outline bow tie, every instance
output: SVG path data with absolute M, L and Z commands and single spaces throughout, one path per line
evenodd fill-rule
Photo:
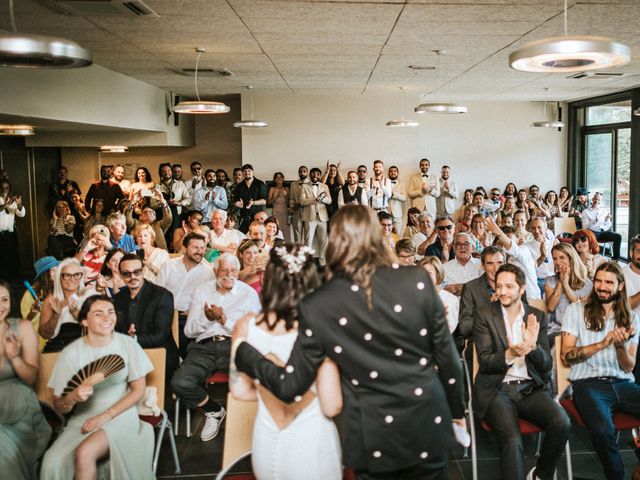
M 396 184 L 398 182 L 394 180 L 391 180 L 392 185 L 393 184 Z
M 428 178 L 428 175 L 426 174 L 422 174 L 422 177 L 427 178 Z
M 320 184 L 318 183 L 313 183 L 311 185 L 314 187 L 316 187 Z

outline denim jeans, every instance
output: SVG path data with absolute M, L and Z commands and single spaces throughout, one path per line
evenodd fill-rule
M 591 379 L 573 383 L 573 399 L 578 410 L 589 430 L 593 446 L 601 462 L 608 480 L 624 480 L 624 466 L 618 449 L 617 438 L 617 433 L 613 423 L 612 411 L 619 411 L 640 418 L 640 386 L 629 380 L 618 379 L 606 380 Z

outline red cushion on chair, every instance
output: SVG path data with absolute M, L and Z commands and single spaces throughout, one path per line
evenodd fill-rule
M 538 427 L 530 422 L 523 419 L 519 419 L 519 424 L 521 435 L 528 435 L 541 432 L 542 430 Z M 481 423 L 481 427 L 486 431 L 491 431 L 491 426 L 487 421 L 483 420 Z
M 586 426 L 573 401 L 570 397 L 566 399 L 561 399 L 560 402 L 561 405 L 581 427 L 587 427 Z
M 155 416 L 149 415 L 139 415 L 140 420 L 150 424 L 155 428 L 158 424 L 160 424 L 163 418 L 162 415 Z
M 229 378 L 228 374 L 221 372 L 215 372 L 208 378 L 207 383 L 228 383 L 229 379 Z
M 617 431 L 627 430 L 639 427 L 640 425 L 640 419 L 635 418 L 626 414 L 619 412 L 614 412 L 613 421 L 614 421 L 614 425 Z M 560 400 L 560 404 L 565 408 L 579 425 L 583 427 L 587 427 L 585 423 L 578 411 L 572 398 Z

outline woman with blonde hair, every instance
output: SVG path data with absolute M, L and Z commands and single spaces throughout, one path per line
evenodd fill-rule
M 593 285 L 587 274 L 587 270 L 574 248 L 569 244 L 560 242 L 552 248 L 552 256 L 555 274 L 546 278 L 544 284 L 548 321 L 548 335 L 558 334 L 561 330 L 563 314 L 569 305 L 586 299 L 591 292 Z
M 154 282 L 161 268 L 169 259 L 169 255 L 167 251 L 155 246 L 156 234 L 152 226 L 148 224 L 139 223 L 134 232 L 134 238 L 139 248 L 139 252 L 144 264 L 143 275 L 146 281 Z
M 47 240 L 47 250 L 49 254 L 60 260 L 67 256 L 72 256 L 77 246 L 73 236 L 76 223 L 76 219 L 71 213 L 68 202 L 61 200 L 56 203 L 50 223 L 50 233 Z
M 442 287 L 445 275 L 442 263 L 438 257 L 434 256 L 426 256 L 417 264 L 427 271 L 445 308 L 446 317 L 450 333 L 454 332 L 458 324 L 459 308 L 459 301 L 458 297 L 449 292 Z

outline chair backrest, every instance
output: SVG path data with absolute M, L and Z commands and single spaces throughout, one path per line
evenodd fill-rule
M 546 302 L 542 299 L 530 299 L 532 300 L 528 300 L 528 302 L 530 306 L 540 310 L 544 313 L 546 314 L 547 313 Z
M 570 385 L 569 377 L 570 369 L 564 362 L 562 358 L 561 348 L 562 340 L 562 335 L 558 335 L 555 337 L 554 352 L 554 359 L 557 372 L 556 374 L 557 380 L 557 385 L 558 399 L 565 392 Z
M 146 386 L 150 387 L 153 386 L 157 388 L 157 404 L 160 409 L 164 411 L 165 385 L 166 353 L 165 348 L 153 348 L 144 350 L 153 365 L 154 369 L 146 375 Z
M 233 463 L 236 459 L 252 449 L 252 437 L 256 414 L 258 405 L 257 401 L 242 401 L 235 399 L 230 392 L 227 397 L 227 411 L 223 451 L 222 467 L 224 469 Z
M 174 310 L 172 322 L 172 335 L 175 343 L 179 348 L 179 315 L 178 310 Z
M 169 257 L 170 259 L 173 258 L 177 258 L 182 256 L 183 254 L 179 252 L 177 253 L 169 253 Z
M 576 232 L 577 228 L 576 227 L 576 222 L 574 217 L 563 218 L 554 218 L 554 235 L 557 236 L 563 233 L 568 233 L 572 234 Z
M 58 351 L 53 353 L 40 353 L 38 377 L 35 387 L 35 389 L 38 400 L 53 406 L 53 391 L 47 386 L 54 366 L 59 355 Z
M 473 366 L 472 379 L 474 383 L 479 370 L 479 365 L 477 352 L 476 347 L 474 342 L 473 347 Z

